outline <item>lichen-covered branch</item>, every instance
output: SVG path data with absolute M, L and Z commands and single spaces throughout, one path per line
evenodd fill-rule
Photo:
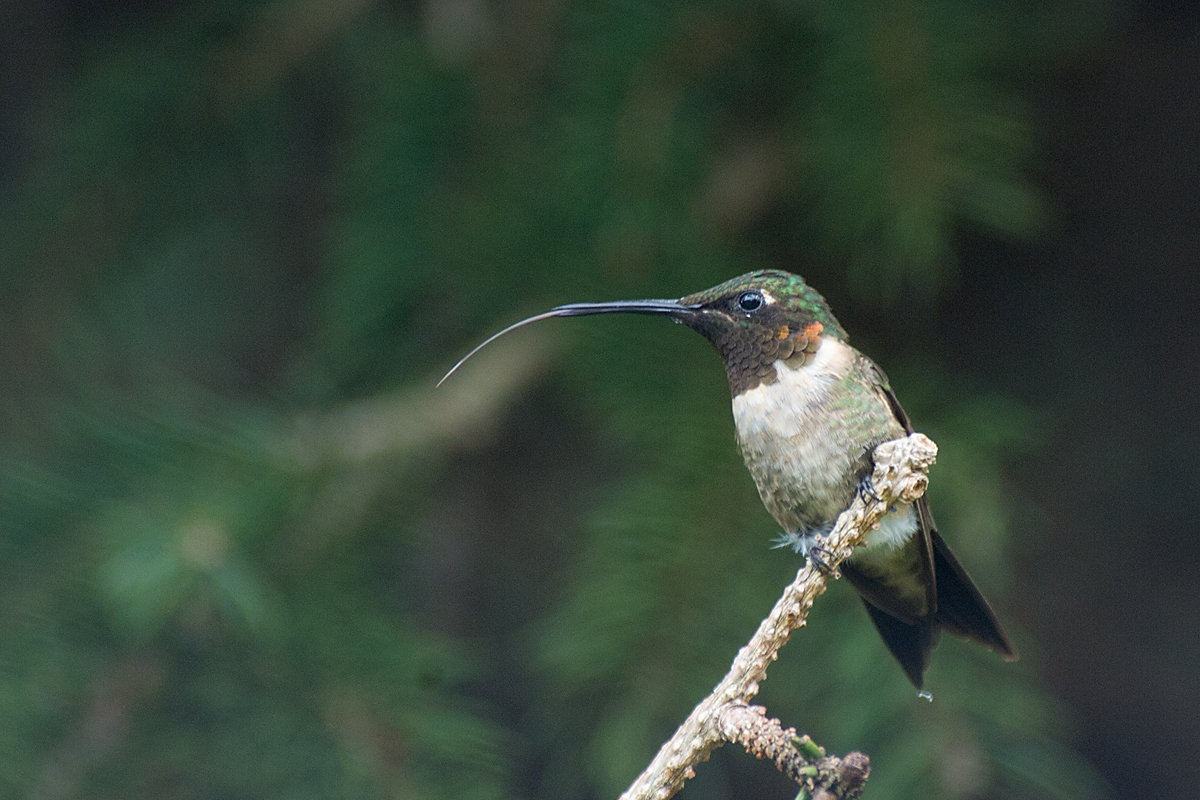
M 767 717 L 765 707 L 732 702 L 717 709 L 718 724 L 723 740 L 741 744 L 751 755 L 772 760 L 777 769 L 808 790 L 814 798 L 822 794 L 834 797 L 857 797 L 869 774 L 869 761 L 863 753 L 852 752 L 843 758 L 827 756 L 824 750 L 806 735 L 798 736 L 794 728 L 784 729 L 778 719 Z
M 829 757 L 819 748 L 767 717 L 764 709 L 750 705 L 768 668 L 794 629 L 804 625 L 813 602 L 825 589 L 830 575 L 809 564 L 802 568 L 748 643 L 738 653 L 728 673 L 708 697 L 701 701 L 661 749 L 647 768 L 622 796 L 622 800 L 665 800 L 681 788 L 699 763 L 707 759 L 712 750 L 728 741 L 740 743 L 753 753 L 770 758 L 780 770 L 794 779 L 814 797 L 853 798 L 861 792 L 869 771 L 869 760 L 860 753 L 851 753 L 843 758 Z M 829 552 L 825 562 L 834 577 L 839 565 L 879 522 L 890 506 L 898 502 L 914 502 L 927 488 L 927 471 L 936 458 L 937 446 L 923 434 L 915 433 L 907 437 L 882 444 L 874 450 L 873 498 L 859 492 L 851 506 L 841 514 L 822 546 Z

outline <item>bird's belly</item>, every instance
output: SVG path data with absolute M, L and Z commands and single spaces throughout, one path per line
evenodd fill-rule
M 818 528 L 833 520 L 850 502 L 861 475 L 869 463 L 860 449 L 858 458 L 829 437 L 818 435 L 817 429 L 807 430 L 788 436 L 780 436 L 756 423 L 738 428 L 739 446 L 765 506 L 786 531 L 793 532 Z
M 868 464 L 863 447 L 855 445 L 833 420 L 827 419 L 813 403 L 783 402 L 771 395 L 778 394 L 776 383 L 744 393 L 734 401 L 734 413 L 739 447 L 766 507 L 787 532 L 805 531 L 820 527 L 832 520 L 848 505 L 862 473 Z

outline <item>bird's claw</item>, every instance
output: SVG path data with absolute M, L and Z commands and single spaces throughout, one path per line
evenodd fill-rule
M 859 493 L 877 502 L 882 502 L 882 498 L 877 494 L 874 488 L 872 479 L 869 473 L 863 477 L 859 483 L 858 488 Z

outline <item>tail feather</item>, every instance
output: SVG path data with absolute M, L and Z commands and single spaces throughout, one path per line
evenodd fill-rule
M 863 597 L 863 603 L 883 641 L 899 663 L 910 680 L 919 691 L 923 688 L 923 674 L 929 663 L 932 650 L 936 644 L 940 631 L 930 622 L 929 618 L 922 618 L 911 624 L 898 619 L 879 608 Z
M 935 623 L 958 637 L 974 641 L 996 652 L 1007 661 L 1016 661 L 1019 656 L 1017 650 L 1008 638 L 992 610 L 964 569 L 951 552 L 936 530 L 930 530 L 937 588 L 937 609 Z
M 923 689 L 923 675 L 943 628 L 958 637 L 974 641 L 996 652 L 1007 661 L 1016 661 L 1019 655 L 986 601 L 936 530 L 931 525 L 928 529 L 929 559 L 932 563 L 932 580 L 936 588 L 936 598 L 929 613 L 919 616 L 911 614 L 903 619 L 904 605 L 886 592 L 887 587 L 872 580 L 850 561 L 842 564 L 842 573 L 857 590 L 881 638 L 918 690 Z

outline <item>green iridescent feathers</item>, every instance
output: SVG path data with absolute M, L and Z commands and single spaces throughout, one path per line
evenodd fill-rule
M 681 303 L 686 305 L 711 303 L 723 297 L 736 296 L 745 290 L 762 289 L 790 310 L 802 314 L 809 315 L 824 326 L 824 332 L 842 341 L 848 341 L 848 336 L 831 311 L 825 299 L 799 276 L 780 270 L 760 270 L 747 273 L 706 290 L 681 298 Z

